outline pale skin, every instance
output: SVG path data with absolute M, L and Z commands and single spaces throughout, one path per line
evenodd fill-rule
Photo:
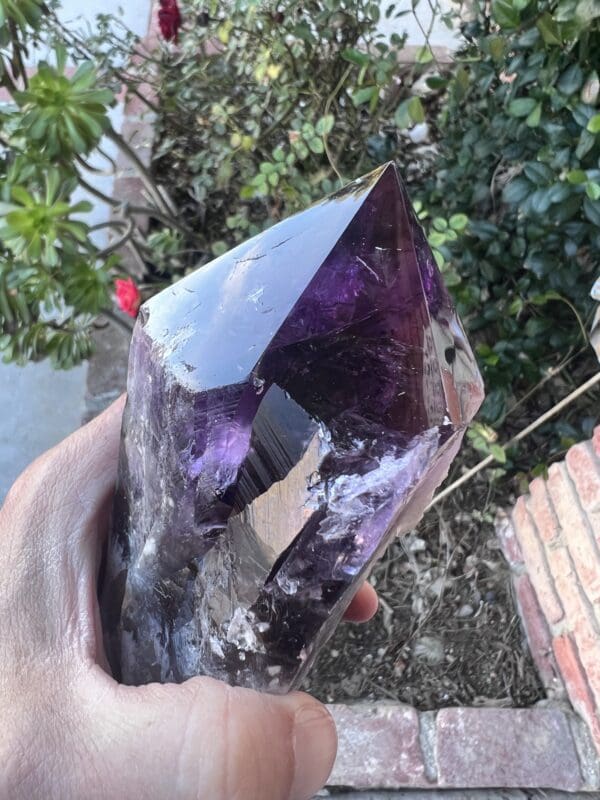
M 302 692 L 280 698 L 231 687 L 207 678 L 195 678 L 181 685 L 121 686 L 106 672 L 96 596 L 96 579 L 115 481 L 123 398 L 101 416 L 37 460 L 19 477 L 0 511 L 0 797 L 7 800 L 301 800 L 308 800 L 325 784 L 333 764 L 337 744 L 335 726 L 325 707 Z M 357 593 L 346 618 L 362 622 L 376 613 L 377 597 L 367 584 Z

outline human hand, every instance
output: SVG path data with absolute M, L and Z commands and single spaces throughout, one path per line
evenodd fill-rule
M 321 703 L 300 692 L 278 697 L 230 687 L 208 678 L 194 678 L 181 685 L 120 686 L 100 665 L 105 663 L 95 585 L 103 540 L 106 532 L 115 480 L 123 400 L 39 459 L 17 480 L 0 513 L 0 797 L 9 800 L 260 800 L 308 800 L 327 780 L 336 754 L 336 735 L 333 721 Z M 370 586 L 362 587 L 346 614 L 353 621 L 367 620 L 377 609 L 377 597 Z

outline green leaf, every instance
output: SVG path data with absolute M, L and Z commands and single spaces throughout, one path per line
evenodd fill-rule
M 569 171 L 566 176 L 568 182 L 575 185 L 584 184 L 587 180 L 587 175 L 585 171 L 579 169 Z
M 229 250 L 227 243 L 219 240 L 212 243 L 211 248 L 212 252 L 215 257 L 219 257 L 225 253 Z
M 324 146 L 322 138 L 314 137 L 308 141 L 308 146 L 311 151 L 316 154 L 322 154 L 324 151 Z
M 531 128 L 534 128 L 538 126 L 541 120 L 542 104 L 538 103 L 531 113 L 527 116 L 526 121 L 526 125 Z
M 506 453 L 504 449 L 501 445 L 497 444 L 491 444 L 489 448 L 491 454 L 498 462 L 502 464 L 506 463 L 507 459 Z
M 527 178 L 538 186 L 545 186 L 552 182 L 555 178 L 555 172 L 547 165 L 539 162 L 531 161 L 524 164 L 524 173 L 527 177 Z
M 596 114 L 591 117 L 587 124 L 586 128 L 589 133 L 595 134 L 600 133 L 600 114 Z
M 536 107 L 536 101 L 532 98 L 518 98 L 511 101 L 508 106 L 508 111 L 511 116 L 518 117 L 525 117 L 532 113 Z
M 488 41 L 488 45 L 490 54 L 495 61 L 501 60 L 504 55 L 505 50 L 506 46 L 506 42 L 502 36 L 493 36 Z
M 320 118 L 317 123 L 315 128 L 316 132 L 319 136 L 325 136 L 329 134 L 332 130 L 334 126 L 335 122 L 335 118 L 333 114 L 327 114 Z
M 511 29 L 517 27 L 520 21 L 520 15 L 518 9 L 508 0 L 495 0 L 492 4 L 492 15 L 497 23 L 502 28 L 506 28 Z
M 464 231 L 468 224 L 469 220 L 466 214 L 458 213 L 451 216 L 449 220 L 450 227 L 454 230 L 458 232 Z
M 592 201 L 596 201 L 600 199 L 600 184 L 591 181 L 586 184 L 586 193 L 588 198 Z
M 537 27 L 544 41 L 548 45 L 562 45 L 562 39 L 559 25 L 553 18 L 550 13 L 545 12 L 537 22 Z
M 409 110 L 409 105 L 410 99 L 403 100 L 396 110 L 394 116 L 394 121 L 397 127 L 402 130 L 408 128 L 411 124 L 411 118 Z
M 533 189 L 532 184 L 526 179 L 522 177 L 519 177 L 509 182 L 505 187 L 503 191 L 503 197 L 506 203 L 513 205 L 519 205 L 532 193 Z
M 445 263 L 445 259 L 442 253 L 438 250 L 434 248 L 432 250 L 434 257 L 434 258 L 439 269 L 442 269 Z
M 343 59 L 360 67 L 368 65 L 370 61 L 370 56 L 366 53 L 353 48 L 349 48 L 341 52 L 341 56 Z
M 518 316 L 522 311 L 524 307 L 524 303 L 521 297 L 517 297 L 512 300 L 508 308 L 509 315 L 514 316 Z
M 352 101 L 356 107 L 371 101 L 374 95 L 377 95 L 379 90 L 377 86 L 365 86 L 367 87 L 356 88 L 352 95 Z
M 11 189 L 11 194 L 13 199 L 19 204 L 28 208 L 34 207 L 35 203 L 34 199 L 31 196 L 24 187 L 20 186 L 13 186 Z
M 590 221 L 594 225 L 600 227 L 600 202 L 591 200 L 587 195 L 584 199 L 583 206 L 584 212 L 586 216 Z
M 433 90 L 441 90 L 446 88 L 449 84 L 449 80 L 440 76 L 435 75 L 426 78 L 426 82 L 427 86 Z
M 595 135 L 586 130 L 583 130 L 580 136 L 575 152 L 576 157 L 581 160 L 585 158 L 585 157 L 595 145 L 596 139 Z
M 570 95 L 579 90 L 583 83 L 584 78 L 584 74 L 579 64 L 575 63 L 565 70 L 560 77 L 557 83 L 557 87 L 559 91 L 566 95 Z
M 408 112 L 413 123 L 417 124 L 421 123 L 425 121 L 425 112 L 420 98 L 414 95 L 408 102 Z
M 428 240 L 430 245 L 435 248 L 438 248 L 442 246 L 446 243 L 446 237 L 443 233 L 433 230 L 429 235 Z

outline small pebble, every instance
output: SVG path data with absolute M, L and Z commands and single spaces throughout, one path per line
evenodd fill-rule
M 410 553 L 416 553 L 425 551 L 427 546 L 425 540 L 421 538 L 414 538 L 409 542 L 409 546 L 408 548 Z
M 469 604 L 463 604 L 459 609 L 456 614 L 457 617 L 461 619 L 472 617 L 474 613 L 473 607 Z
M 412 142 L 416 144 L 420 144 L 429 141 L 429 128 L 428 123 L 425 122 L 414 125 L 412 129 L 408 131 L 408 136 Z

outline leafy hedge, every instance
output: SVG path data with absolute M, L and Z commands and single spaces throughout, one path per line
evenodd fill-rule
M 509 405 L 574 350 L 585 344 L 586 320 L 591 305 L 589 293 L 600 264 L 600 81 L 600 3 L 592 0 L 550 2 L 521 0 L 495 0 L 492 4 L 475 2 L 473 20 L 463 26 L 468 40 L 448 85 L 447 99 L 440 121 L 440 156 L 424 193 L 424 203 L 444 215 L 463 211 L 470 219 L 467 236 L 441 245 L 452 266 L 448 276 L 461 311 L 479 342 L 478 351 L 489 391 L 482 417 L 498 425 Z
M 299 210 L 384 161 L 397 157 L 403 163 L 403 131 L 426 118 L 421 98 L 411 90 L 432 58 L 426 47 L 418 64 L 401 64 L 405 35 L 377 33 L 381 16 L 394 21 L 399 32 L 407 6 L 363 0 L 313 0 L 303 3 L 257 3 L 250 0 L 226 5 L 215 3 L 196 18 L 194 10 L 205 5 L 191 2 L 181 4 L 185 24 L 178 36 L 178 47 L 164 57 L 160 70 L 161 115 L 155 175 L 171 175 L 177 187 L 176 198 L 197 229 L 204 260 L 217 254 L 282 217 Z

